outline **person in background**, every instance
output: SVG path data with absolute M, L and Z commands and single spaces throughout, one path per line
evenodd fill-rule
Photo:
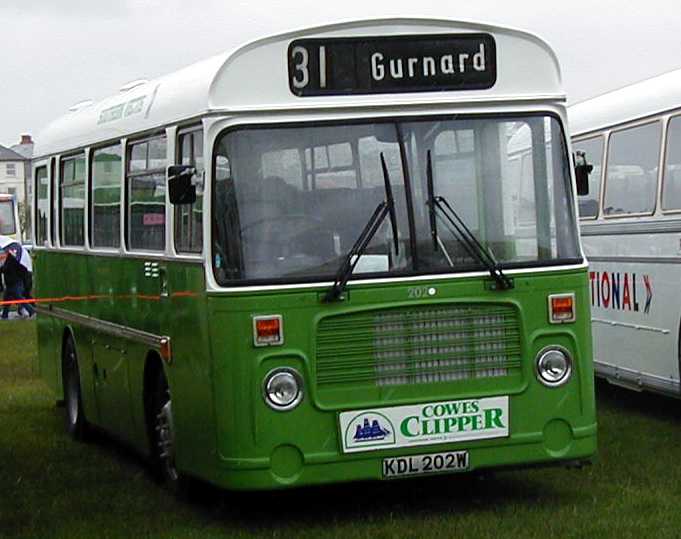
M 27 267 L 19 263 L 16 257 L 17 251 L 13 253 L 11 248 L 7 247 L 4 249 L 0 250 L 0 273 L 4 278 L 5 289 L 3 299 L 5 301 L 14 301 L 28 299 L 25 288 L 26 284 L 31 281 Z M 35 311 L 33 307 L 29 302 L 18 306 L 18 312 L 21 317 L 25 313 L 27 313 L 23 316 L 32 317 Z M 4 304 L 0 319 L 7 320 L 9 316 L 10 306 Z

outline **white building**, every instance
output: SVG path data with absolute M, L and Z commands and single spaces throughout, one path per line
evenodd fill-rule
M 24 158 L 24 177 L 25 181 L 24 196 L 23 200 L 31 200 L 33 188 L 31 161 L 33 154 L 34 143 L 30 134 L 22 134 L 19 143 L 11 146 L 10 149 Z M 23 225 L 23 235 L 24 241 L 30 242 L 32 237 L 31 204 L 24 204 L 24 213 L 21 218 Z

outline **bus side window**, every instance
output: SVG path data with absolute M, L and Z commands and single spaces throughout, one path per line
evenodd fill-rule
M 130 249 L 138 250 L 161 251 L 165 250 L 165 231 L 166 149 L 166 137 L 163 135 L 143 141 L 130 144 L 129 149 L 128 171 L 126 175 L 128 199 L 127 217 L 128 227 L 128 245 Z
M 120 244 L 120 220 L 121 186 L 122 152 L 120 144 L 94 150 L 92 161 L 92 190 L 90 200 L 91 209 L 90 240 L 92 247 L 99 248 L 118 248 Z
M 677 210 L 681 209 L 681 115 L 670 119 L 668 129 L 666 159 L 664 171 L 664 175 L 662 199 L 662 208 L 665 210 Z
M 60 221 L 60 238 L 62 246 L 84 246 L 85 187 L 85 157 L 83 153 L 75 156 L 65 158 L 60 160 L 60 182 L 59 199 Z
M 593 169 L 589 176 L 589 194 L 578 196 L 578 201 L 580 218 L 595 218 L 598 214 L 598 209 L 600 190 L 600 185 L 602 166 L 602 159 L 604 140 L 604 136 L 600 136 L 580 141 L 574 143 L 574 150 L 584 152 L 586 157 L 587 163 L 593 166 Z
M 56 194 L 57 191 L 56 186 L 57 179 L 56 174 L 56 159 L 54 156 L 50 161 L 49 196 L 49 209 L 50 213 L 49 224 L 49 237 L 48 241 L 51 246 L 55 247 L 57 246 L 56 227 L 56 207 L 57 209 Z
M 609 144 L 604 201 L 604 214 L 609 215 L 652 213 L 655 207 L 656 192 L 661 133 L 661 123 L 658 121 L 611 133 Z
M 33 221 L 33 184 L 30 180 L 30 175 L 27 175 L 25 182 L 25 201 L 24 208 L 25 230 L 23 230 L 23 241 L 30 244 L 34 244 Z
M 35 211 L 36 221 L 36 230 L 35 245 L 40 246 L 46 246 L 48 242 L 47 235 L 47 227 L 49 200 L 48 196 L 49 192 L 48 175 L 46 166 L 41 166 L 36 169 L 35 174 L 36 207 Z
M 174 231 L 174 239 L 177 252 L 184 253 L 201 253 L 203 240 L 203 200 L 204 184 L 203 132 L 199 129 L 180 134 L 178 141 L 179 155 L 179 163 L 192 166 L 197 170 L 194 179 L 196 190 L 196 201 L 192 204 L 174 205 L 175 218 Z

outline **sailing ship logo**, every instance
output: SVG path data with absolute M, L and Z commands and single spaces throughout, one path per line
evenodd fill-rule
M 395 430 L 390 420 L 382 414 L 371 412 L 364 412 L 353 418 L 347 426 L 345 433 L 345 447 L 348 448 L 362 446 L 389 446 L 395 444 Z
M 384 440 L 387 436 L 391 434 L 391 431 L 380 425 L 378 419 L 373 419 L 369 424 L 369 418 L 365 417 L 362 424 L 356 424 L 356 431 L 353 439 L 356 441 L 367 441 Z

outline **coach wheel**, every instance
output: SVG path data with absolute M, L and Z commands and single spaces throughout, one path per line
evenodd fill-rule
M 153 416 L 152 451 L 156 475 L 161 482 L 166 483 L 173 491 L 179 488 L 180 476 L 175 465 L 175 435 L 172 411 L 172 402 L 168 385 L 164 373 L 160 370 L 155 389 L 152 412 Z
M 88 425 L 83 411 L 81 389 L 78 360 L 75 345 L 72 338 L 68 337 L 65 343 L 62 362 L 62 372 L 64 391 L 66 415 L 66 425 L 67 431 L 74 439 L 83 440 L 86 435 Z

